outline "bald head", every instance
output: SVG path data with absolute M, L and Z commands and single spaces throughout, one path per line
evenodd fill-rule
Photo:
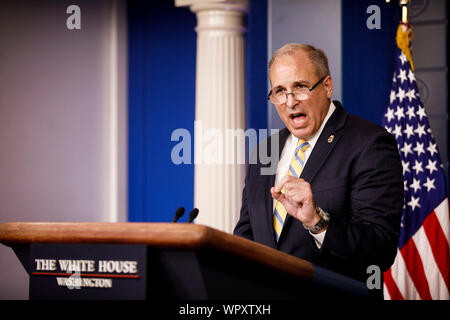
M 268 73 L 270 76 L 270 70 L 276 59 L 282 56 L 287 55 L 294 56 L 300 53 L 306 54 L 309 59 L 314 66 L 317 77 L 320 78 L 330 74 L 328 64 L 328 60 L 326 55 L 324 51 L 320 49 L 314 47 L 310 45 L 293 43 L 289 43 L 278 49 L 274 54 L 271 59 L 269 63 L 268 69 Z

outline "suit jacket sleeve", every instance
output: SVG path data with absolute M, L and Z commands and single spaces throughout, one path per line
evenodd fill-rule
M 242 204 L 240 212 L 240 218 L 235 228 L 233 233 L 236 235 L 241 236 L 249 240 L 253 240 L 253 234 L 250 222 L 249 214 L 248 210 L 247 197 L 248 190 L 247 189 L 248 182 L 250 171 L 250 165 L 248 166 L 246 175 L 245 180 L 245 186 L 243 190 L 242 197 Z
M 396 256 L 403 202 L 403 185 L 402 168 L 397 147 L 395 140 L 388 132 L 379 130 L 367 143 L 355 161 L 350 173 L 351 184 L 350 193 L 350 215 L 334 215 L 330 212 L 331 218 L 323 244 L 318 254 L 318 263 L 330 267 L 345 274 L 359 274 L 362 278 L 367 277 L 366 270 L 361 270 L 361 266 L 377 265 L 384 271 L 388 269 Z

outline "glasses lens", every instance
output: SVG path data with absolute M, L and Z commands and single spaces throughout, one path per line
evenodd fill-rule
M 282 104 L 286 103 L 288 98 L 287 96 L 292 94 L 293 98 L 298 101 L 302 101 L 308 99 L 310 95 L 310 92 L 308 88 L 300 88 L 295 90 L 291 93 L 280 92 L 278 93 L 274 93 L 269 96 L 270 101 L 274 104 Z
M 294 96 L 296 100 L 300 101 L 307 100 L 309 97 L 310 93 L 309 89 L 305 88 L 301 88 L 293 91 L 294 95 Z
M 282 104 L 286 102 L 286 94 L 283 92 L 279 92 L 281 93 L 276 93 L 271 95 L 270 98 L 271 102 L 274 104 Z

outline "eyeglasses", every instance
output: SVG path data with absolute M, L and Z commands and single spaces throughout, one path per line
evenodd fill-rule
M 270 91 L 267 98 L 274 104 L 282 104 L 286 103 L 288 99 L 288 95 L 293 95 L 294 99 L 298 101 L 303 101 L 308 99 L 311 93 L 327 76 L 324 76 L 315 84 L 310 88 L 306 87 L 299 87 L 295 88 L 292 92 L 288 92 L 284 91 L 275 92 Z

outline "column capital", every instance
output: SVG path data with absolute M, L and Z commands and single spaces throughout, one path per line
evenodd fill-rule
M 179 7 L 188 6 L 190 7 L 191 11 L 196 12 L 206 10 L 219 10 L 232 11 L 236 11 L 244 13 L 248 13 L 249 9 L 249 0 L 175 0 L 175 6 Z

